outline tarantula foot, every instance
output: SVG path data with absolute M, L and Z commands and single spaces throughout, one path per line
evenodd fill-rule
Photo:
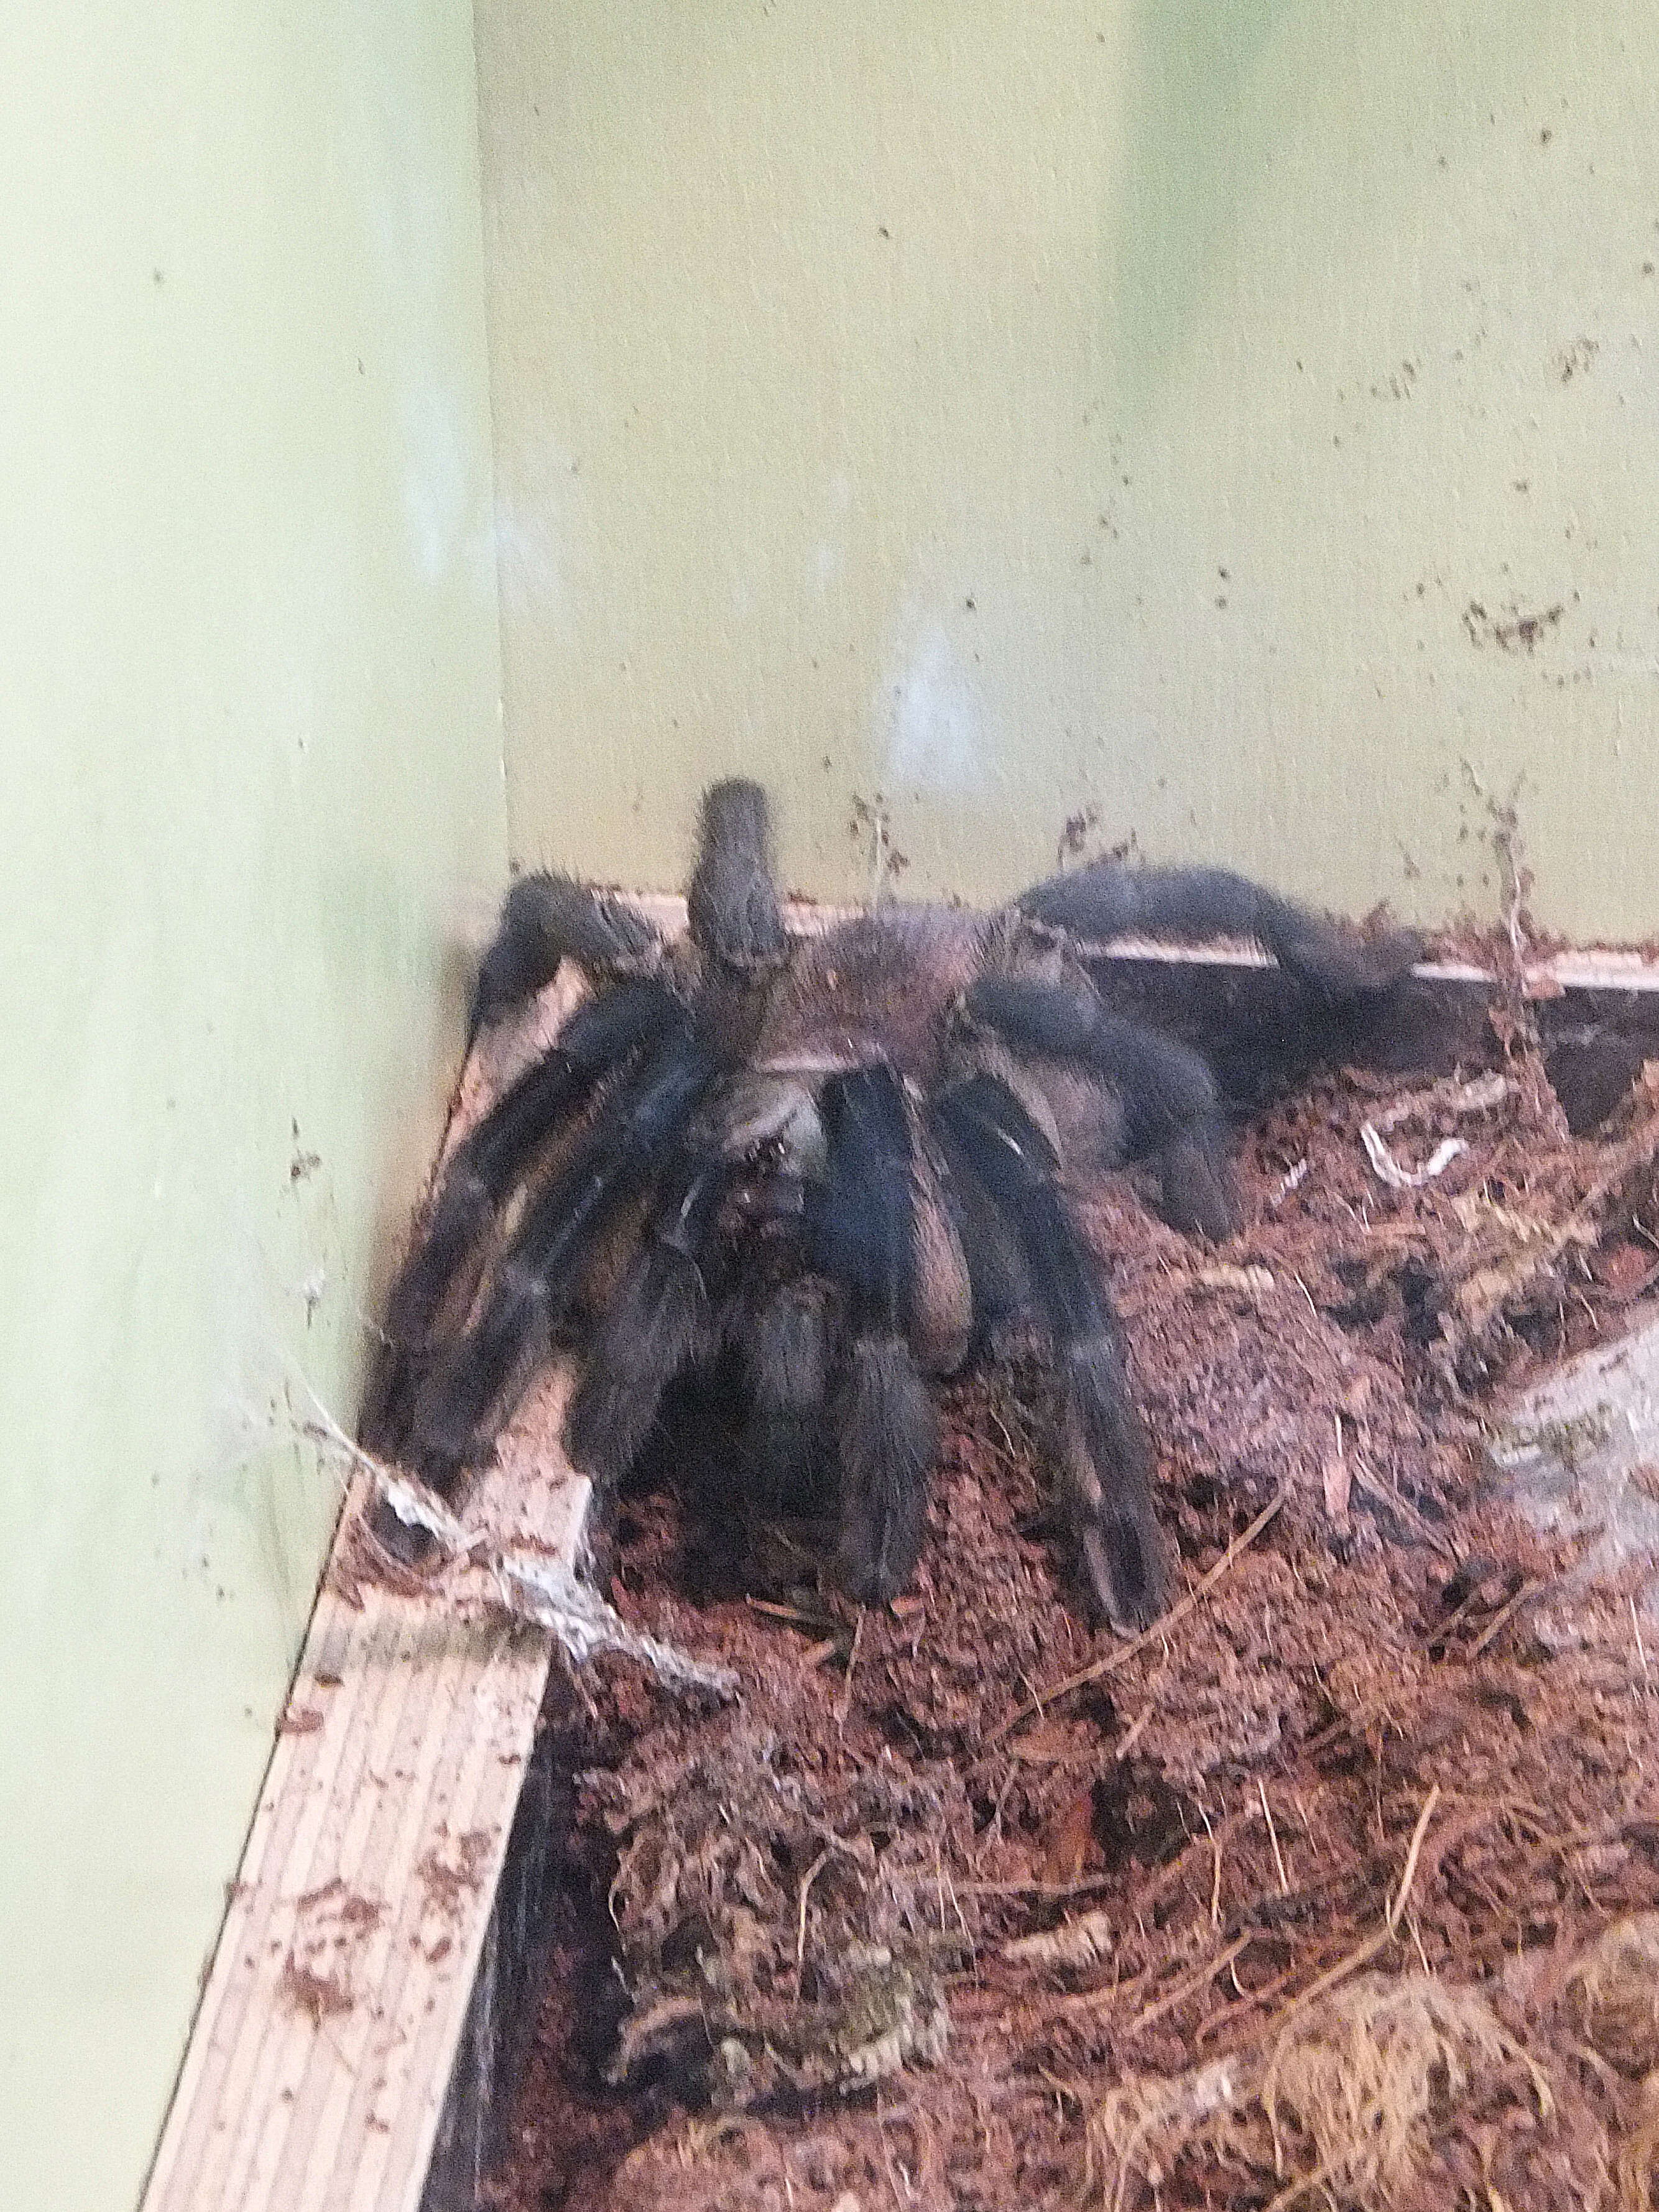
M 1158 1543 L 1147 1544 L 1147 1532 L 1134 1522 L 1117 1517 L 1087 1528 L 1081 1538 L 1080 1551 L 1091 1598 L 1114 1632 L 1121 1636 L 1134 1635 L 1154 1625 L 1166 1607 L 1166 1583 Z
M 532 1273 L 508 1261 L 497 1291 L 477 1330 L 432 1364 L 416 1396 L 409 1455 L 411 1462 L 441 1494 L 447 1494 L 466 1468 L 488 1461 L 507 1410 L 515 1404 L 528 1378 L 550 1354 L 549 1298 L 545 1285 Z
M 1374 992 L 1389 988 L 1407 976 L 1424 955 L 1426 945 L 1421 933 L 1408 929 L 1391 930 L 1373 939 L 1361 939 L 1352 946 L 1358 977 L 1352 988 L 1358 992 Z
M 447 1495 L 459 1482 L 466 1468 L 488 1454 L 488 1444 L 481 1454 L 478 1438 L 487 1431 L 488 1400 L 478 1390 L 478 1369 L 453 1354 L 429 1365 L 415 1391 L 413 1409 L 402 1456 L 440 1494 Z
M 571 1463 L 604 1486 L 618 1481 L 636 1458 L 656 1419 L 665 1379 L 692 1365 L 707 1346 L 710 1324 L 708 1297 L 702 1273 L 695 1260 L 659 1242 L 637 1257 L 604 1321 L 594 1352 L 566 1415 L 564 1437 Z
M 469 1037 L 495 1023 L 550 980 L 566 956 L 622 974 L 647 974 L 659 964 L 663 945 L 651 922 L 620 901 L 608 898 L 556 872 L 539 872 L 515 881 L 505 898 L 495 938 L 480 964 L 470 1012 Z
M 1280 963 L 1307 986 L 1334 1000 L 1382 992 L 1400 981 L 1422 956 L 1423 939 L 1419 933 L 1407 929 L 1391 930 L 1370 938 L 1339 930 L 1282 901 L 1263 894 L 1263 908 L 1271 917 L 1267 937 Z
M 1238 1231 L 1242 1218 L 1236 1182 L 1225 1149 L 1224 1133 L 1218 1127 L 1201 1128 L 1176 1139 L 1166 1147 L 1159 1163 L 1163 1216 L 1172 1227 L 1220 1243 Z
M 1132 1399 L 1120 1349 L 1109 1333 L 1069 1346 L 1064 1362 L 1061 1486 L 1092 1597 L 1115 1631 L 1131 1635 L 1150 1626 L 1165 1607 L 1167 1590 L 1164 1546 L 1152 1505 L 1153 1458 L 1150 1441 Z
M 884 1602 L 902 1591 L 917 1562 L 924 1526 L 927 1477 L 937 1450 L 937 1425 L 933 1404 L 906 1345 L 896 1337 L 860 1340 L 853 1350 L 840 1410 L 841 1532 L 836 1574 L 846 1593 L 860 1602 Z

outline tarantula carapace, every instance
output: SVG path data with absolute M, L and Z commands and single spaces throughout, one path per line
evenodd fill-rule
M 1403 975 L 1419 948 L 1406 933 L 1362 939 L 1226 872 L 1089 866 L 1042 884 L 997 914 L 890 903 L 814 935 L 789 933 L 774 881 L 767 799 L 754 782 L 726 781 L 705 793 L 686 937 L 671 944 L 632 906 L 553 874 L 517 882 L 477 981 L 474 1030 L 496 1021 L 573 960 L 593 987 L 556 1040 L 457 1148 L 391 1300 L 369 1439 L 447 1490 L 492 1444 L 536 1370 L 562 1342 L 585 1355 L 564 1431 L 570 1459 L 604 1487 L 629 1471 L 678 1377 L 719 1363 L 738 1377 L 743 1482 L 776 1504 L 832 1488 L 839 1524 L 838 1579 L 862 1601 L 898 1594 L 918 1560 L 937 1431 L 929 1380 L 955 1372 L 1002 1322 L 1027 1315 L 1048 1328 L 1054 1369 L 1056 1482 L 1088 1590 L 1120 1631 L 1145 1626 L 1163 1607 L 1167 1574 L 1153 1504 L 1153 1451 L 1129 1385 L 1121 1332 L 1073 1204 L 1091 1177 L 1139 1160 L 1157 1171 L 1165 1218 L 1191 1232 L 1220 1237 L 1236 1224 L 1224 1121 L 1209 1066 L 1192 1049 L 1107 1010 L 1074 946 L 1130 933 L 1253 937 L 1323 1002 L 1381 991 Z

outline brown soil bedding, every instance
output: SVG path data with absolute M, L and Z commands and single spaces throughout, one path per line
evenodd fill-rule
M 1495 1103 L 1449 1079 L 1327 1077 L 1261 1120 L 1243 1140 L 1248 1230 L 1213 1253 L 1175 1236 L 1121 1187 L 1092 1214 L 1131 1341 L 1188 1598 L 1134 1645 L 1090 1631 L 1064 1583 L 1045 1511 L 1042 1368 L 1033 1358 L 954 1386 L 915 1590 L 890 1608 L 855 1613 L 819 1586 L 808 1530 L 770 1529 L 738 1557 L 699 1499 L 645 1488 L 619 1503 L 604 1562 L 611 1597 L 630 1622 L 739 1673 L 740 1698 L 702 1706 L 661 1691 L 628 1661 L 602 1658 L 549 1703 L 561 1764 L 578 1778 L 552 1956 L 492 2198 L 506 2212 L 605 2208 L 1136 2207 L 1649 2205 L 1659 2142 L 1658 1797 L 1646 1654 L 1626 1589 L 1565 1602 L 1556 1584 L 1568 1565 L 1479 1490 L 1480 1416 L 1492 1383 L 1626 1324 L 1659 1260 L 1655 1100 L 1642 1085 L 1608 1127 L 1572 1140 L 1524 1048 Z M 1389 1188 L 1361 1139 L 1366 1121 L 1407 1172 L 1454 1134 L 1468 1148 L 1420 1188 Z

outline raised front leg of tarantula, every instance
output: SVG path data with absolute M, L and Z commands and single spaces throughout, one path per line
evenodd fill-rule
M 902 1590 L 920 1553 L 930 1472 L 938 1449 L 934 1407 L 908 1341 L 915 1293 L 915 1237 L 912 1139 L 903 1093 L 897 1076 L 886 1066 L 872 1066 L 835 1078 L 823 1087 L 821 1110 L 828 1146 L 826 1180 L 814 1189 L 809 1236 L 817 1271 L 845 1287 L 852 1336 L 833 1409 L 840 1477 L 839 1577 L 849 1594 L 862 1601 L 883 1601 Z
M 738 1168 L 728 1157 L 686 1157 L 653 1213 L 642 1242 L 599 1325 L 583 1380 L 566 1417 L 566 1444 L 573 1463 L 601 1483 L 614 1482 L 627 1471 L 650 1433 L 664 1391 L 680 1371 L 708 1352 L 714 1328 L 708 1284 L 718 1215 Z M 699 855 L 688 894 L 689 930 L 706 964 L 697 1014 L 709 1047 L 726 1060 L 739 1059 L 759 1018 L 768 977 L 788 950 L 771 867 L 769 815 L 764 793 L 752 781 L 730 781 L 713 786 L 703 797 L 699 823 Z
M 550 981 L 565 957 L 589 969 L 624 972 L 653 967 L 663 945 L 655 926 L 633 908 L 556 872 L 541 872 L 520 878 L 507 894 L 495 937 L 480 964 L 471 1008 L 468 1042 Z
M 686 897 L 690 933 L 700 950 L 736 974 L 745 976 L 772 969 L 784 957 L 788 943 L 774 877 L 769 804 L 763 788 L 750 780 L 733 779 L 713 785 L 703 795 L 699 818 L 699 858 Z
M 678 1145 L 718 1066 L 686 1012 L 678 1027 L 661 1040 L 604 1104 L 568 1160 L 532 1203 L 495 1269 L 479 1318 L 448 1358 L 434 1366 L 416 1397 L 412 1427 L 415 1457 L 441 1486 L 486 1453 L 536 1370 L 550 1353 L 554 1332 L 569 1309 L 596 1239 L 618 1206 L 646 1187 Z
M 1132 868 L 1105 860 L 1033 887 L 1015 902 L 1029 917 L 1087 939 L 1103 939 L 1131 933 L 1253 938 L 1305 985 L 1334 1000 L 1385 988 L 1400 980 L 1420 955 L 1421 939 L 1414 932 L 1396 931 L 1370 939 L 1361 938 L 1231 872 L 1211 868 Z
M 469 1040 L 551 980 L 562 959 L 570 958 L 590 969 L 625 973 L 653 968 L 664 949 L 660 935 L 650 921 L 631 906 L 556 872 L 537 872 L 514 883 L 506 897 L 495 939 L 480 964 L 471 1009 Z M 690 933 L 700 949 L 738 972 L 766 968 L 781 957 L 787 943 L 772 872 L 769 811 L 763 789 L 753 781 L 733 780 L 712 786 L 703 797 L 699 822 L 699 856 L 688 897 Z
M 1061 1492 L 1089 1583 L 1103 1611 L 1120 1633 L 1133 1632 L 1156 1619 L 1166 1598 L 1164 1547 L 1152 1503 L 1154 1453 L 1130 1389 L 1120 1326 L 1060 1187 L 1057 1162 L 1048 1141 L 1006 1085 L 989 1075 L 970 1077 L 939 1095 L 934 1108 L 969 1168 L 1023 1238 L 1033 1281 L 1052 1328 L 1061 1392 Z
M 587 1101 L 598 1082 L 651 1042 L 684 1024 L 684 1009 L 664 983 L 647 981 L 625 982 L 576 1009 L 551 1048 L 514 1082 L 453 1154 L 428 1222 L 398 1278 L 389 1299 L 384 1350 L 368 1397 L 362 1430 L 369 1447 L 393 1455 L 403 1448 L 428 1346 L 444 1308 L 474 1287 L 488 1231 L 502 1201 L 552 1133 Z
M 968 1011 L 1022 1054 L 1073 1061 L 1108 1084 L 1121 1102 L 1125 1160 L 1155 1158 L 1162 1178 L 1164 1215 L 1177 1228 L 1220 1239 L 1238 1226 L 1238 1206 L 1228 1151 L 1226 1126 L 1212 1072 L 1200 1056 L 1170 1038 L 1109 1012 L 1081 973 L 1055 983 L 1013 976 L 987 976 L 974 983 L 967 995 Z

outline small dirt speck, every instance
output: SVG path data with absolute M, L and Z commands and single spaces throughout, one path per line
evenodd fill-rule
M 283 1998 L 293 2008 L 307 2015 L 319 2028 L 325 2019 L 351 2010 L 353 1999 L 341 1978 L 319 1974 L 290 1957 L 284 1964 L 279 1986 Z
M 1539 612 L 1523 611 L 1513 605 L 1500 615 L 1492 614 L 1481 602 L 1470 600 L 1462 617 L 1468 636 L 1477 648 L 1492 645 L 1501 650 L 1533 652 L 1543 635 L 1559 625 L 1565 613 L 1565 604 L 1559 602 Z

